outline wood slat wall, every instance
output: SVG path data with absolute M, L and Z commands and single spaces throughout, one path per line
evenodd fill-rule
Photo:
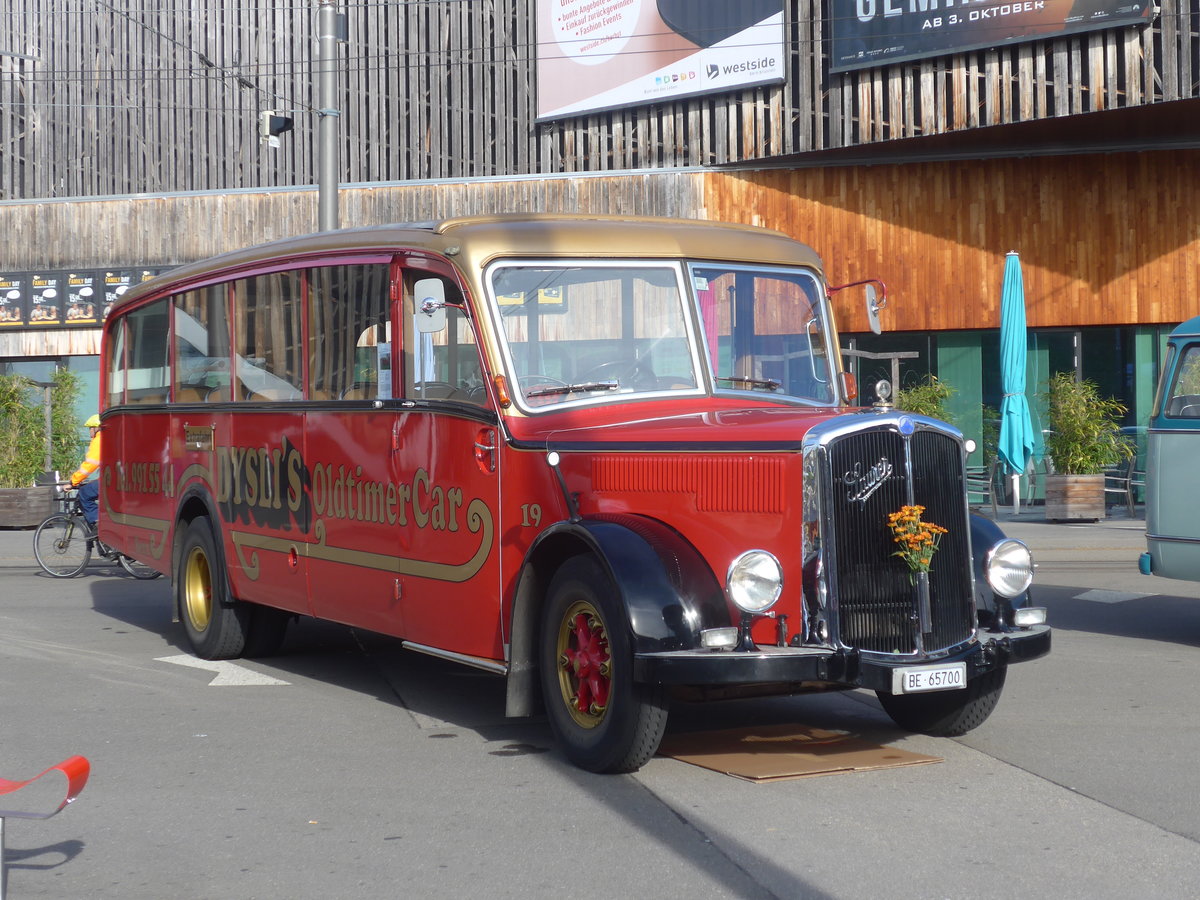
M 534 0 L 409 0 L 348 6 L 349 41 L 343 51 L 341 180 L 353 183 L 717 165 L 950 131 L 1197 97 L 1200 9 L 1195 0 L 1164 0 L 1158 18 L 1148 24 L 829 76 L 824 49 L 828 0 L 786 0 L 789 81 L 785 84 L 536 124 Z M 0 10 L 0 52 L 31 57 L 0 56 L 0 200 L 304 185 L 313 181 L 317 117 L 310 77 L 316 6 L 302 3 L 248 6 L 227 0 L 127 0 L 118 6 L 70 0 L 6 0 Z M 285 111 L 296 119 L 296 130 L 282 136 L 279 150 L 258 142 L 257 117 L 264 108 Z
M 891 299 L 885 325 L 893 332 L 998 327 L 1000 287 L 1005 252 L 1021 253 L 1031 327 L 1174 323 L 1195 315 L 1200 273 L 1194 262 L 1200 247 L 1200 184 L 1179 174 L 1200 169 L 1200 151 L 1159 151 L 1142 153 L 818 169 L 504 179 L 346 189 L 341 196 L 344 225 L 427 220 L 466 214 L 520 211 L 572 211 L 699 218 L 752 223 L 780 229 L 812 245 L 823 256 L 832 284 L 876 276 L 887 283 Z M 317 216 L 315 191 L 280 191 L 0 205 L 0 233 L 26 235 L 4 247 L 5 265 L 11 270 L 172 265 L 271 239 L 310 232 Z M 844 331 L 866 331 L 867 324 L 857 301 L 838 310 Z
M 207 193 L 87 200 L 0 203 L 0 234 L 22 234 L 22 240 L 0 242 L 0 271 L 172 266 L 241 247 L 316 230 L 317 200 L 316 190 L 279 190 L 257 192 Z M 399 222 L 419 222 L 464 215 L 516 212 L 574 212 L 704 218 L 704 185 L 702 173 L 667 173 L 504 179 L 344 188 L 340 193 L 341 224 L 345 227 Z
M 1180 175 L 1200 168 L 1200 151 L 1160 151 L 1140 153 L 843 168 L 762 171 L 706 176 L 708 218 L 750 222 L 779 229 L 811 244 L 823 257 L 831 284 L 877 276 L 888 285 L 890 300 L 884 323 L 888 330 L 909 331 L 998 327 L 1001 284 L 1006 251 L 1021 254 L 1030 327 L 1176 323 L 1197 314 L 1200 274 L 1195 263 L 1200 247 L 1200 182 Z M 838 311 L 841 330 L 867 331 L 867 322 L 857 300 Z

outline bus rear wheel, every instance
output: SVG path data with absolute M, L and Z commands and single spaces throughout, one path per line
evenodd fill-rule
M 200 658 L 213 660 L 234 658 L 241 655 L 245 646 L 248 615 L 244 605 L 231 602 L 227 579 L 208 518 L 198 517 L 188 525 L 181 544 L 175 581 L 176 600 L 179 616 L 193 650 Z
M 664 686 L 634 682 L 632 645 L 624 608 L 609 578 L 595 558 L 583 556 L 566 561 L 550 582 L 541 635 L 540 672 L 549 723 L 569 759 L 581 768 L 598 773 L 635 772 L 657 752 L 667 721 L 667 698 Z

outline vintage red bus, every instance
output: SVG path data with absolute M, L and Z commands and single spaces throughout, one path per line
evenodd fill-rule
M 504 675 L 509 715 L 546 714 L 569 759 L 593 771 L 631 771 L 658 747 L 670 699 L 836 688 L 871 688 L 900 726 L 935 734 L 961 734 L 986 719 L 1000 695 L 1008 664 L 1048 653 L 1051 633 L 1027 592 L 1033 568 L 1027 548 L 969 510 L 964 489 L 965 442 L 958 429 L 887 405 L 858 408 L 843 368 L 820 259 L 811 249 L 775 231 L 705 222 L 534 215 L 451 219 L 435 223 L 350 229 L 281 241 L 181 267 L 129 291 L 112 310 L 104 331 L 102 526 L 105 541 L 171 575 L 179 616 L 194 651 L 205 659 L 269 654 L 280 647 L 289 618 L 314 616 L 394 635 L 410 648 Z M 915 507 L 944 530 L 899 537 L 892 526 Z M 897 538 L 927 549 L 908 566 Z

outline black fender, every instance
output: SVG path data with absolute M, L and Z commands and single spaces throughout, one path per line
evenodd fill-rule
M 989 585 L 984 572 L 986 558 L 990 550 L 1000 541 L 1007 539 L 1007 535 L 994 521 L 978 514 L 970 514 L 969 519 L 976 597 L 976 605 L 981 624 L 987 627 L 1004 626 L 1012 622 L 1012 609 L 1033 605 L 1029 589 L 1014 598 L 1006 598 L 996 594 Z
M 223 577 L 226 581 L 226 589 L 223 593 L 225 605 L 233 605 L 236 601 L 229 584 L 228 565 L 226 560 L 224 539 L 221 532 L 222 522 L 218 508 L 210 493 L 203 484 L 194 483 L 182 492 L 177 503 L 171 556 L 171 580 L 173 585 L 179 566 L 179 558 L 181 539 L 184 532 L 194 519 L 207 516 L 212 526 L 215 549 L 218 555 Z
M 513 600 L 508 678 L 507 716 L 533 715 L 536 710 L 538 641 L 545 594 L 553 574 L 564 560 L 583 553 L 594 555 L 608 574 L 626 612 L 626 623 L 634 653 L 696 649 L 701 629 L 733 625 L 721 585 L 699 552 L 678 533 L 657 520 L 631 515 L 615 515 L 556 523 L 540 534 L 526 555 Z

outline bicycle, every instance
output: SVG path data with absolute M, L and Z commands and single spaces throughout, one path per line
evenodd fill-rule
M 146 580 L 160 577 L 160 572 L 106 545 L 99 539 L 96 527 L 87 521 L 77 494 L 60 487 L 61 495 L 58 500 L 63 509 L 45 519 L 35 531 L 33 540 L 35 557 L 44 571 L 53 577 L 64 578 L 74 577 L 86 569 L 94 551 L 103 558 L 117 563 L 135 579 Z

